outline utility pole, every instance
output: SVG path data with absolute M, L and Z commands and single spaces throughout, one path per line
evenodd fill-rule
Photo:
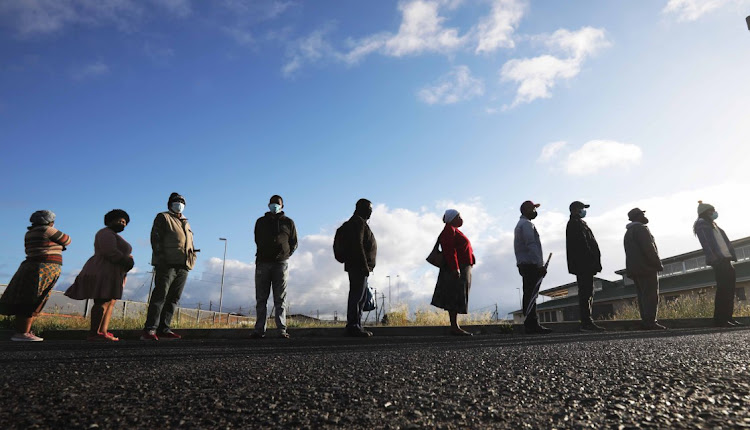
M 221 283 L 220 288 L 220 292 L 219 313 L 222 313 L 223 295 L 224 278 L 225 270 L 226 257 L 227 247 L 227 239 L 225 238 L 219 238 L 220 241 L 224 241 L 224 252 L 222 270 Z

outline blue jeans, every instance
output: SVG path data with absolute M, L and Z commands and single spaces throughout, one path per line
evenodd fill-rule
M 256 319 L 255 331 L 260 334 L 265 334 L 267 321 L 267 303 L 271 290 L 273 293 L 273 299 L 275 310 L 275 320 L 277 328 L 282 332 L 286 332 L 287 327 L 286 322 L 286 291 L 288 275 L 288 261 L 270 263 L 262 262 L 256 262 L 255 279 L 256 305 L 257 321 Z
M 347 319 L 347 329 L 354 330 L 362 330 L 361 322 L 362 312 L 366 299 L 366 291 L 368 283 L 368 278 L 369 272 L 350 271 L 348 272 L 350 287 L 348 298 Z
M 166 266 L 155 266 L 154 289 L 150 298 L 145 326 L 145 330 L 157 330 L 160 332 L 168 331 L 170 328 L 171 321 L 184 288 L 188 274 L 188 270 L 182 267 Z

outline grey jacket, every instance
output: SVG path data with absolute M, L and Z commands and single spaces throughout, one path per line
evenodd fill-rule
M 542 247 L 539 235 L 533 223 L 525 217 L 521 216 L 514 230 L 514 248 L 517 265 L 526 264 L 532 264 L 541 268 L 544 264 Z
M 708 221 L 702 218 L 698 218 L 694 224 L 694 231 L 700 242 L 706 258 L 706 264 L 712 266 L 719 263 L 724 260 L 737 261 L 736 253 L 731 243 L 725 233 L 716 223 Z M 725 256 L 723 250 L 725 250 L 730 254 Z
M 624 245 L 626 257 L 626 270 L 629 276 L 633 276 L 653 274 L 663 270 L 657 247 L 648 227 L 640 222 L 630 222 L 626 227 L 626 232 L 624 238 Z

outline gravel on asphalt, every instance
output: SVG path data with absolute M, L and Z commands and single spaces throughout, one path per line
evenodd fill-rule
M 750 377 L 747 372 L 750 355 L 750 328 L 722 330 L 705 329 L 589 334 L 555 334 L 547 336 L 491 335 L 470 338 L 430 337 L 339 339 L 188 340 L 168 342 L 122 342 L 111 344 L 64 341 L 33 343 L 0 342 L 0 429 L 56 428 L 260 428 L 480 428 L 750 428 Z

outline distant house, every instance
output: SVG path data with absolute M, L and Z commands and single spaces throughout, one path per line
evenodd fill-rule
M 668 302 L 682 295 L 700 292 L 714 294 L 715 286 L 713 270 L 705 264 L 705 259 L 702 249 L 662 259 L 664 270 L 659 275 L 661 302 Z M 622 278 L 612 282 L 601 278 L 594 278 L 594 301 L 592 311 L 593 319 L 606 319 L 622 307 L 634 303 L 637 296 L 634 282 L 627 276 L 625 268 L 614 272 Z M 578 305 L 578 286 L 576 282 L 567 284 L 541 291 L 540 296 L 549 297 L 548 301 L 536 304 L 540 322 L 578 321 L 580 316 Z M 734 266 L 737 274 L 736 299 L 744 301 L 750 293 L 750 236 L 732 242 L 737 254 L 738 261 Z M 512 312 L 514 323 L 520 324 L 524 321 L 521 309 Z

